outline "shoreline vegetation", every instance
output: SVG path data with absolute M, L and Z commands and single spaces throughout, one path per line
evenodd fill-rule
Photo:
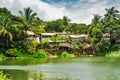
M 62 58 L 69 58 L 77 56 L 96 56 L 115 57 L 120 57 L 120 12 L 113 7 L 105 9 L 106 12 L 103 17 L 98 14 L 94 14 L 94 16 L 91 23 L 87 25 L 88 24 L 78 23 L 71 23 L 71 21 L 69 17 L 63 16 L 63 18 L 52 21 L 47 22 L 42 20 L 36 15 L 40 13 L 38 13 L 34 12 L 29 6 L 28 8 L 24 8 L 24 9 L 19 11 L 20 16 L 14 15 L 6 8 L 0 8 L 0 60 L 4 59 L 5 57 L 20 58 L 25 58 L 29 57 L 36 58 L 57 58 L 55 57 Z
M 7 78 L 8 76 L 8 74 L 4 74 L 1 70 L 0 73 L 0 79 L 3 80 L 13 80 L 9 78 Z

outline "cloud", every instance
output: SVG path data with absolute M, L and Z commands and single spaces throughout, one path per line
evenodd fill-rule
M 22 9 L 26 7 L 31 7 L 34 11 L 38 13 L 38 16 L 44 20 L 49 21 L 50 20 L 54 20 L 60 18 L 65 15 L 67 14 L 65 7 L 62 7 L 58 8 L 54 6 L 50 5 L 47 3 L 37 0 L 2 0 L 0 4 L 2 7 L 6 7 L 11 11 L 12 11 L 13 14 L 18 14 L 19 9 L 20 10 L 24 10 Z
M 73 5 L 71 11 L 70 9 L 70 13 L 69 16 L 72 12 L 73 15 L 69 17 L 71 18 L 73 22 L 82 23 L 88 23 L 86 24 L 90 23 L 93 17 L 93 14 L 97 14 L 102 15 L 105 13 L 105 8 L 109 6 L 107 6 L 107 1 L 108 0 L 104 1 L 101 0 L 101 2 L 99 1 L 98 3 L 98 1 L 94 4 L 93 4 L 89 2 L 90 0 L 89 1 L 85 0 L 88 2 L 83 2 L 83 0 L 82 1 L 82 3 L 80 0 L 80 2 Z
M 97 2 L 99 0 L 87 0 L 90 2 Z
M 64 2 L 54 3 L 56 2 L 52 3 L 48 3 L 41 0 L 1 0 L 0 3 L 0 7 L 6 7 L 14 14 L 19 15 L 18 11 L 21 10 L 23 10 L 23 8 L 30 7 L 36 12 L 37 12 L 39 17 L 44 20 L 47 21 L 55 20 L 64 17 L 62 16 L 67 16 L 73 21 L 71 22 L 82 23 L 88 23 L 86 24 L 90 23 L 92 18 L 93 18 L 93 14 L 98 14 L 103 15 L 105 12 L 105 8 L 109 7 L 112 5 L 108 3 L 112 3 L 113 3 L 112 0 L 111 1 L 111 2 L 109 1 L 111 0 L 80 0 L 76 2 L 69 2 L 71 3 Z M 116 5 L 119 6 L 117 2 L 116 0 Z

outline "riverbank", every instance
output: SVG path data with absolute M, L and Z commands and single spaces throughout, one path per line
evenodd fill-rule
M 27 55 L 29 56 L 15 57 L 7 57 L 3 55 L 0 55 L 0 60 L 11 59 L 33 59 L 38 58 L 42 59 L 40 58 L 46 59 L 60 58 L 62 59 L 63 58 L 69 58 L 82 57 L 95 57 L 95 55 L 77 55 L 71 54 L 65 51 L 63 52 L 59 55 L 55 55 L 49 54 L 44 53 L 45 56 L 43 58 L 43 54 L 38 56 L 37 54 L 37 57 L 32 56 L 31 54 L 31 56 Z M 120 57 L 120 50 L 118 51 L 113 51 L 109 53 L 106 53 L 106 55 L 102 57 Z M 40 56 L 41 56 L 42 57 L 40 57 Z M 98 55 L 98 57 L 99 57 L 99 56 Z

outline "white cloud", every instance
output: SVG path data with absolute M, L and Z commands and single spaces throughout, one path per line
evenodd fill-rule
M 24 10 L 22 9 L 26 7 L 31 7 L 34 11 L 38 13 L 38 16 L 44 20 L 50 21 L 48 20 L 54 20 L 60 18 L 65 15 L 67 14 L 65 7 L 62 7 L 58 8 L 54 6 L 50 5 L 47 3 L 37 0 L 2 0 L 0 4 L 2 7 L 6 7 L 11 11 L 13 12 L 11 13 L 18 14 L 19 9 L 20 10 Z
M 70 12 L 73 14 L 75 14 L 70 17 L 73 19 L 73 23 L 75 20 L 75 22 L 86 23 L 90 23 L 93 17 L 93 14 L 97 14 L 102 15 L 105 13 L 105 8 L 108 7 L 107 4 L 107 0 L 105 1 L 99 2 L 97 3 L 96 1 L 96 4 L 92 4 L 88 3 L 89 4 L 83 4 L 80 2 L 76 4 L 73 6 L 73 10 Z
M 104 8 L 108 7 L 107 2 L 110 0 L 81 0 L 77 3 L 73 3 L 67 4 L 71 7 L 66 7 L 67 3 L 57 3 L 51 4 L 44 2 L 40 0 L 1 0 L 0 2 L 0 6 L 2 7 L 6 7 L 11 11 L 12 11 L 13 14 L 17 14 L 18 16 L 18 10 L 23 10 L 23 8 L 27 7 L 31 7 L 34 11 L 38 13 L 38 16 L 42 19 L 46 21 L 55 20 L 55 19 L 62 18 L 63 16 L 67 16 L 73 21 L 71 22 L 84 23 L 90 23 L 92 18 L 93 18 L 93 14 L 97 13 L 98 14 L 103 15 L 105 12 Z M 82 3 L 85 1 L 87 1 L 86 3 Z
M 88 2 L 97 2 L 99 0 L 88 0 Z

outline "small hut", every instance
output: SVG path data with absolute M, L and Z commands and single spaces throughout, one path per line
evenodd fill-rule
M 69 35 L 70 42 L 75 43 L 76 41 L 85 42 L 87 43 L 89 38 L 89 35 L 83 34 L 79 35 Z
M 54 33 L 41 33 L 40 40 L 41 41 L 48 40 L 48 42 L 53 42 L 51 39 L 52 36 L 54 36 L 55 38 L 56 34 Z
M 39 43 L 40 42 L 39 35 L 37 35 L 32 31 L 27 31 L 27 36 L 28 34 L 27 41 L 30 41 L 35 40 Z

